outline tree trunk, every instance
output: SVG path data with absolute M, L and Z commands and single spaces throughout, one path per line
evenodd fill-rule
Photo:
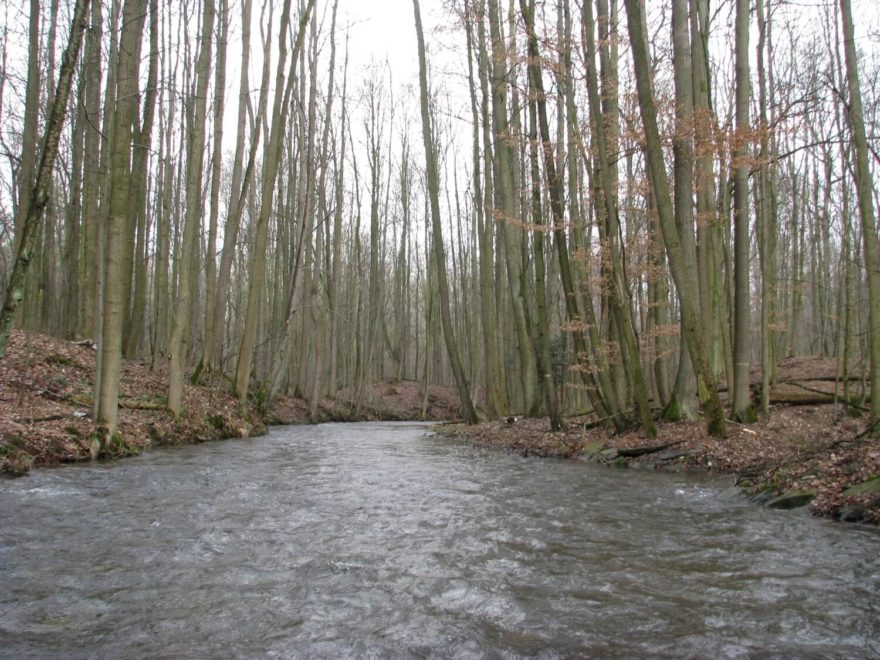
M 92 2 L 89 24 L 85 40 L 84 61 L 84 85 L 83 100 L 85 107 L 85 124 L 82 205 L 83 209 L 81 266 L 82 278 L 82 294 L 81 315 L 77 335 L 92 338 L 96 337 L 97 309 L 98 240 L 99 186 L 100 121 L 99 117 L 101 76 L 102 2 Z
M 133 290 L 131 298 L 131 311 L 127 330 L 125 354 L 130 357 L 136 356 L 142 344 L 144 320 L 146 313 L 147 264 L 148 189 L 147 181 L 151 151 L 151 145 L 156 103 L 159 60 L 159 9 L 158 0 L 150 0 L 150 49 L 148 74 L 143 113 L 143 121 L 135 139 L 132 172 L 132 188 L 130 198 L 130 217 L 135 220 L 137 232 L 134 254 Z
M 519 231 L 518 222 L 520 215 L 516 208 L 515 179 L 512 169 L 515 160 L 512 145 L 512 137 L 507 114 L 507 93 L 509 60 L 501 32 L 497 0 L 489 0 L 488 5 L 492 59 L 490 70 L 492 85 L 492 114 L 494 134 L 493 165 L 494 173 L 494 189 L 497 199 L 495 217 L 507 273 L 507 283 L 513 307 L 513 321 L 521 370 L 520 377 L 524 407 L 527 411 L 533 407 L 537 394 L 535 387 L 537 370 L 527 317 L 525 295 L 522 288 L 522 271 L 518 242 L 513 233 Z
M 63 56 L 58 82 L 47 120 L 33 185 L 26 191 L 27 213 L 20 223 L 15 255 L 0 314 L 0 358 L 5 353 L 17 309 L 24 295 L 24 285 L 33 252 L 34 240 L 40 227 L 41 218 L 50 197 L 53 167 L 57 154 L 71 86 L 86 24 L 86 15 L 90 0 L 77 0 L 74 9 L 68 43 Z
M 99 358 L 99 371 L 96 381 L 96 423 L 103 427 L 101 442 L 105 446 L 116 429 L 119 382 L 121 367 L 123 322 L 128 303 L 125 294 L 128 273 L 124 272 L 127 225 L 131 220 L 128 215 L 131 183 L 131 155 L 133 124 L 137 109 L 138 72 L 146 9 L 144 0 L 126 0 L 122 11 L 121 34 L 115 71 L 116 88 L 114 97 L 117 101 L 113 116 L 112 141 L 108 153 L 112 166 L 112 172 L 104 254 L 103 285 L 100 340 L 98 344 Z
M 536 228 L 534 235 L 535 274 L 537 348 L 536 353 L 538 369 L 552 431 L 560 431 L 561 421 L 556 386 L 550 364 L 549 327 L 546 297 L 543 215 L 541 200 L 542 195 L 538 146 L 538 137 L 536 100 L 538 93 L 535 84 L 536 73 L 533 69 L 530 76 L 529 97 L 529 140 L 530 172 L 532 192 L 532 221 Z M 524 0 L 520 4 L 530 33 L 530 50 L 534 25 L 531 23 L 534 9 L 534 0 L 527 6 Z M 530 51 L 530 58 L 537 58 Z M 548 156 L 545 145 L 545 158 Z
M 202 359 L 194 372 L 192 380 L 197 383 L 204 368 L 213 372 L 218 366 L 218 360 L 216 335 L 218 323 L 222 324 L 222 316 L 219 320 L 215 317 L 217 288 L 216 273 L 217 269 L 216 248 L 218 228 L 222 158 L 222 148 L 226 71 L 226 64 L 229 18 L 228 0 L 220 0 L 218 15 L 219 25 L 214 90 L 213 126 L 209 225 L 205 258 L 205 309 Z M 249 43 L 245 43 L 243 50 L 249 50 Z
M 673 0 L 672 13 L 672 32 L 675 102 L 675 130 L 673 142 L 674 162 L 673 171 L 675 216 L 686 264 L 692 281 L 697 281 L 697 263 L 694 230 L 693 198 L 694 192 L 693 170 L 694 166 L 693 123 L 694 118 L 693 105 L 692 59 L 689 34 L 688 0 Z M 678 368 L 671 398 L 663 414 L 670 420 L 693 419 L 697 417 L 695 375 L 687 344 L 687 334 L 682 330 L 680 334 L 680 351 Z M 698 298 L 696 307 L 700 311 L 701 298 Z
M 272 212 L 275 186 L 280 163 L 295 76 L 298 54 L 303 42 L 314 0 L 309 0 L 303 11 L 290 60 L 290 67 L 286 86 L 284 68 L 287 63 L 287 33 L 289 28 L 290 0 L 285 0 L 280 27 L 280 42 L 271 128 L 264 154 L 262 174 L 263 178 L 260 211 L 257 220 L 254 250 L 251 265 L 245 320 L 236 372 L 236 394 L 242 403 L 246 401 L 257 336 L 257 326 L 260 298 L 264 284 L 266 268 L 266 250 L 269 220 Z
M 492 145 L 489 116 L 490 108 L 488 81 L 488 59 L 485 41 L 484 4 L 481 0 L 480 11 L 475 18 L 478 22 L 477 57 L 480 94 L 479 115 L 469 57 L 469 78 L 472 90 L 471 97 L 474 126 L 474 158 L 475 204 L 478 224 L 480 313 L 484 336 L 487 400 L 490 418 L 506 414 L 510 405 L 503 365 L 501 338 L 495 303 L 498 289 L 495 279 L 495 241 L 494 186 L 491 163 Z M 481 179 L 479 169 L 481 142 L 486 162 L 482 178 L 485 185 L 480 187 Z M 469 19 L 466 23 L 469 43 L 474 40 Z M 482 127 L 481 136 L 477 132 L 481 123 Z
M 734 321 L 732 416 L 739 421 L 752 421 L 754 416 L 750 403 L 749 374 L 751 343 L 751 303 L 749 270 L 750 266 L 749 180 L 748 146 L 750 81 L 749 64 L 749 0 L 736 0 L 736 47 L 735 51 L 736 73 L 736 124 L 734 146 L 732 153 L 734 176 Z
M 200 45 L 197 63 L 195 95 L 191 131 L 188 141 L 188 150 L 186 180 L 186 206 L 180 255 L 180 265 L 177 296 L 169 345 L 168 408 L 174 417 L 178 418 L 182 411 L 183 381 L 186 358 L 186 339 L 189 329 L 191 290 L 195 273 L 196 248 L 203 209 L 202 188 L 202 172 L 204 159 L 207 94 L 210 78 L 214 15 L 214 0 L 204 0 Z
M 264 41 L 264 52 L 258 108 L 252 125 L 247 164 L 244 166 L 244 152 L 245 136 L 248 131 L 247 117 L 250 106 L 250 90 L 248 72 L 250 58 L 249 48 L 243 48 L 240 68 L 239 103 L 237 126 L 237 136 L 231 181 L 229 207 L 224 228 L 224 238 L 217 278 L 213 316 L 214 340 L 212 345 L 204 347 L 205 352 L 202 361 L 206 368 L 219 368 L 223 344 L 228 294 L 236 245 L 240 231 L 240 224 L 248 198 L 252 191 L 256 157 L 261 135 L 259 128 L 267 109 L 271 57 L 269 57 L 271 40 L 268 34 Z M 242 26 L 243 42 L 248 44 L 251 31 L 251 0 L 244 0 L 242 4 Z
M 724 412 L 721 405 L 713 372 L 703 343 L 696 304 L 697 296 L 696 282 L 690 277 L 675 222 L 671 197 L 668 186 L 650 78 L 650 69 L 642 13 L 642 6 L 639 0 L 625 0 L 639 102 L 646 139 L 646 155 L 650 181 L 655 196 L 661 229 L 666 247 L 672 277 L 679 291 L 682 308 L 683 328 L 688 336 L 688 344 L 692 359 L 705 388 L 707 397 L 704 405 L 709 433 L 721 437 L 726 433 Z
M 587 59 L 587 82 L 592 129 L 597 153 L 598 187 L 601 193 L 602 203 L 599 214 L 604 215 L 611 260 L 610 266 L 611 282 L 609 301 L 613 318 L 621 343 L 621 355 L 628 380 L 632 388 L 640 421 L 646 433 L 650 436 L 657 435 L 650 406 L 646 383 L 641 365 L 637 339 L 631 313 L 622 257 L 619 244 L 619 223 L 616 194 L 613 186 L 607 149 L 605 129 L 599 101 L 598 85 L 596 80 L 592 6 L 585 1 L 584 6 Z M 561 210 L 562 198 L 560 192 L 557 203 Z
M 442 235 L 439 200 L 439 178 L 432 136 L 433 132 L 429 108 L 429 94 L 425 53 L 425 47 L 418 0 L 413 0 L 418 48 L 422 127 L 426 160 L 426 174 L 433 234 L 432 240 L 437 276 L 441 320 L 447 351 L 460 400 L 463 417 L 468 424 L 474 424 L 479 421 L 471 399 L 469 389 L 459 357 L 450 315 L 449 292 L 445 266 L 446 261 Z
M 880 250 L 877 237 L 873 193 L 874 187 L 869 164 L 869 156 L 857 62 L 851 4 L 850 0 L 840 0 L 841 17 L 849 97 L 848 114 L 855 154 L 855 177 L 862 228 L 863 247 L 867 273 L 869 304 L 869 344 L 871 393 L 870 418 L 875 427 L 880 419 Z

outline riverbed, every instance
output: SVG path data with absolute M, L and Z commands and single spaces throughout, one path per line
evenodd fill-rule
M 880 533 L 815 519 L 805 513 L 760 509 L 737 494 L 728 481 L 701 475 L 621 471 L 575 461 L 528 458 L 477 448 L 432 435 L 425 425 L 374 423 L 273 428 L 268 436 L 153 451 L 126 461 L 39 471 L 22 479 L 0 481 L 0 657 L 706 657 L 782 656 L 880 657 Z

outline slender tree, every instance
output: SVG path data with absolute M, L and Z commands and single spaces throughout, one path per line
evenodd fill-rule
M 24 285 L 33 254 L 35 238 L 39 230 L 42 217 L 50 198 L 54 163 L 57 156 L 62 129 L 68 106 L 68 100 L 85 29 L 89 0 L 77 0 L 73 13 L 70 31 L 59 74 L 59 78 L 49 111 L 49 117 L 45 127 L 34 182 L 30 188 L 23 189 L 27 199 L 27 212 L 22 218 L 19 228 L 16 252 L 0 313 L 0 358 L 5 354 L 16 312 L 24 297 Z
M 429 94 L 424 41 L 419 4 L 418 0 L 413 0 L 418 50 L 422 128 L 426 162 L 426 173 L 432 230 L 432 243 L 438 287 L 441 320 L 447 352 L 458 392 L 463 416 L 467 423 L 474 424 L 478 422 L 477 414 L 470 397 L 470 392 L 459 356 L 458 349 L 453 333 L 452 321 L 450 315 L 449 291 L 446 273 L 446 259 L 442 234 L 439 199 L 439 177 L 433 141 L 433 132 L 429 104 Z
M 103 263 L 102 309 L 100 314 L 101 330 L 99 337 L 95 403 L 96 407 L 95 421 L 102 428 L 101 439 L 102 448 L 106 447 L 115 431 L 117 419 L 124 318 L 128 303 L 125 293 L 129 273 L 124 272 L 127 226 L 131 219 L 128 215 L 131 185 L 131 155 L 134 119 L 136 115 L 138 102 L 138 74 L 144 23 L 147 14 L 144 0 L 125 0 L 122 12 L 121 32 L 114 78 L 118 87 L 114 96 L 117 102 L 113 125 L 111 153 L 113 169 L 110 181 L 110 193 Z
M 204 0 L 200 42 L 197 65 L 195 93 L 191 130 L 188 140 L 186 179 L 186 209 L 184 218 L 176 308 L 173 318 L 169 347 L 168 408 L 175 417 L 180 417 L 182 407 L 184 366 L 186 358 L 185 339 L 189 329 L 191 290 L 194 274 L 196 241 L 200 226 L 203 208 L 202 185 L 202 173 L 206 138 L 205 133 L 208 88 L 210 79 L 214 20 L 215 14 L 213 0 Z
M 665 168 L 650 77 L 650 69 L 641 3 L 637 0 L 625 0 L 638 96 L 646 142 L 645 148 L 648 170 L 672 277 L 680 293 L 682 324 L 688 338 L 688 344 L 692 359 L 706 392 L 704 406 L 709 434 L 720 436 L 726 435 L 726 423 L 715 380 L 703 341 L 696 304 L 697 296 L 697 284 L 689 275 L 685 258 L 675 221 Z
M 290 0 L 285 0 L 281 18 L 279 55 L 271 127 L 263 157 L 261 203 L 255 231 L 254 253 L 252 257 L 245 320 L 236 371 L 236 393 L 240 401 L 244 402 L 247 396 L 257 336 L 257 326 L 261 295 L 266 271 L 266 245 L 268 238 L 268 226 L 273 207 L 277 177 L 279 169 L 293 90 L 296 79 L 296 65 L 315 0 L 309 0 L 303 10 L 290 59 L 289 70 L 285 83 L 285 68 L 288 64 L 287 41 L 290 13 Z
M 752 421 L 754 416 L 750 403 L 749 375 L 751 340 L 750 251 L 748 135 L 750 130 L 749 109 L 750 85 L 749 48 L 749 0 L 736 0 L 736 46 L 735 50 L 736 72 L 736 128 L 732 153 L 734 176 L 734 324 L 732 411 L 734 418 L 740 421 Z
M 851 4 L 850 0 L 840 0 L 840 10 L 846 67 L 847 86 L 849 93 L 848 115 L 855 157 L 854 175 L 861 221 L 864 256 L 867 265 L 869 329 L 868 336 L 869 345 L 871 393 L 870 410 L 871 422 L 876 432 L 880 418 L 880 248 L 878 244 L 874 205 L 874 187 L 869 162 L 869 155 L 858 69 Z

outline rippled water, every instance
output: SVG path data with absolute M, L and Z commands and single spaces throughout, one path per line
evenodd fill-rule
M 39 471 L 24 479 L 0 482 L 0 657 L 609 657 L 880 656 L 880 536 L 877 532 L 815 520 L 805 514 L 764 510 L 731 493 L 722 482 L 692 476 L 615 471 L 575 462 L 531 459 L 476 449 L 426 435 L 426 427 L 410 424 L 358 424 L 274 429 L 268 437 L 157 451 L 119 463 Z

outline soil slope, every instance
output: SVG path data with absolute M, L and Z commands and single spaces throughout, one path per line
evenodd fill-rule
M 91 417 L 95 352 L 90 345 L 64 341 L 45 335 L 13 331 L 6 354 L 0 361 L 0 474 L 19 475 L 34 467 L 94 459 L 98 449 Z M 124 363 L 120 389 L 119 432 L 122 440 L 98 458 L 114 458 L 135 454 L 149 447 L 200 442 L 225 438 L 242 438 L 265 433 L 266 423 L 289 424 L 309 422 L 308 403 L 292 397 L 277 397 L 267 411 L 252 405 L 242 410 L 231 391 L 231 383 L 216 375 L 199 386 L 185 385 L 182 419 L 174 420 L 165 409 L 167 374 L 164 370 L 151 371 L 148 364 L 129 361 Z M 379 383 L 360 394 L 359 403 L 352 402 L 349 392 L 341 392 L 337 399 L 321 401 L 317 421 L 398 420 L 412 419 L 445 420 L 457 418 L 458 400 L 453 389 L 431 386 L 425 398 L 418 382 Z

